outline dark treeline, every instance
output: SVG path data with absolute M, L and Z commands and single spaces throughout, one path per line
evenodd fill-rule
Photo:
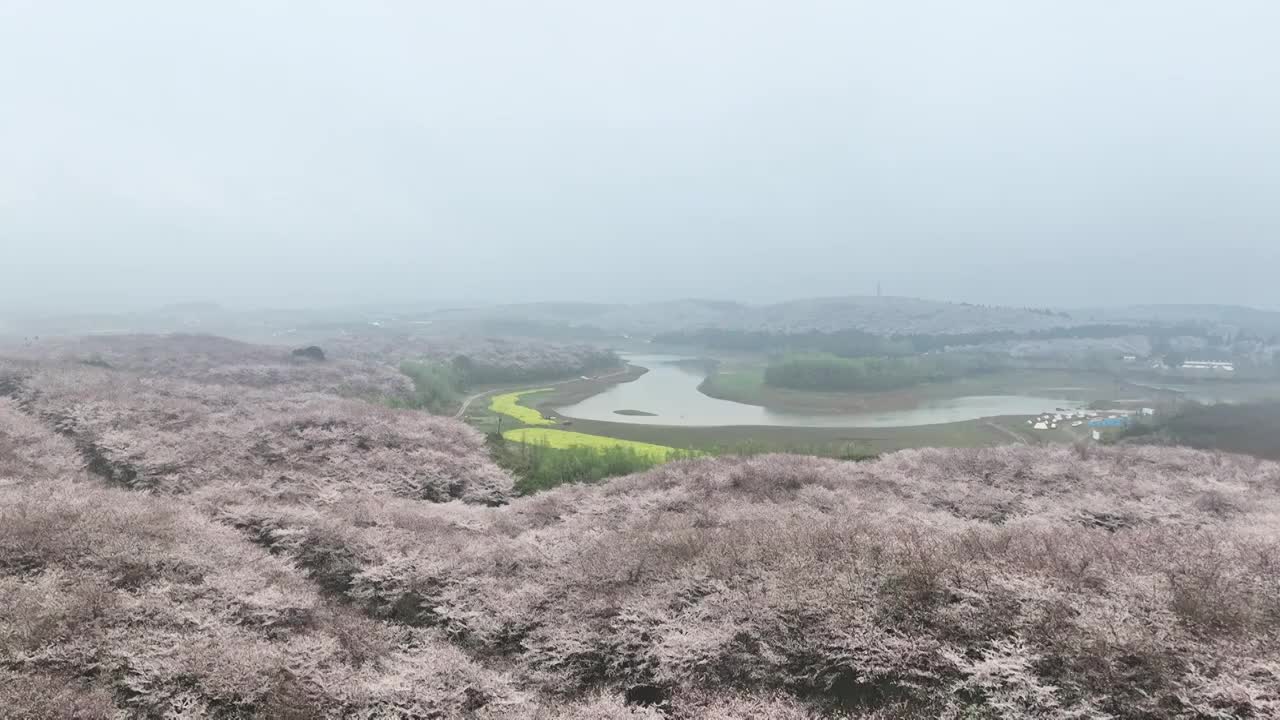
M 823 352 L 848 357 L 882 355 L 911 355 L 915 350 L 913 345 L 890 338 L 852 329 L 829 333 L 814 331 L 795 333 L 704 328 L 697 330 L 679 331 L 659 334 L 652 339 L 655 343 L 673 345 L 695 345 L 717 350 L 759 352 Z
M 1131 441 L 1143 443 L 1182 445 L 1203 449 L 1246 454 L 1273 460 L 1280 460 L 1280 401 L 1233 404 L 1189 404 L 1157 423 L 1135 425 L 1123 436 Z
M 454 356 L 450 364 L 465 386 L 532 382 L 560 379 L 569 376 L 589 373 L 621 366 L 622 362 L 617 354 L 609 350 L 599 350 L 583 355 L 570 364 L 551 361 L 513 362 L 502 364 L 487 363 L 465 355 Z
M 621 446 L 556 448 L 534 443 L 507 442 L 499 433 L 491 433 L 487 439 L 494 460 L 516 477 L 515 489 L 518 494 L 525 495 L 565 484 L 589 483 L 646 470 L 657 465 L 658 461 L 633 449 Z
M 505 337 L 530 338 L 574 342 L 608 340 L 615 339 L 617 334 L 591 325 L 550 322 L 519 318 L 483 318 L 469 321 L 464 327 L 467 333 Z
M 414 387 L 412 401 L 391 402 L 393 406 L 404 406 L 423 409 L 436 414 L 443 413 L 458 400 L 459 396 L 468 386 L 465 376 L 451 364 L 431 361 L 407 361 L 400 364 L 400 370 L 412 380 Z
M 820 391 L 876 391 L 897 389 L 923 383 L 943 380 L 996 370 L 1003 365 L 995 359 L 976 355 L 942 354 L 919 357 L 888 357 L 846 358 L 827 353 L 791 354 L 769 364 L 765 372 L 765 382 L 771 386 L 790 389 Z
M 654 342 L 671 345 L 695 345 L 717 350 L 763 352 L 820 352 L 846 357 L 895 356 L 918 354 L 954 347 L 1020 340 L 1081 339 L 1101 339 L 1141 334 L 1159 339 L 1180 336 L 1205 337 L 1205 330 L 1194 326 L 1161 327 L 1092 324 L 1031 331 L 997 331 L 950 334 L 901 334 L 884 336 L 853 329 L 832 332 L 810 331 L 799 333 L 786 332 L 731 330 L 712 328 L 664 333 L 654 336 Z
M 545 362 L 515 363 L 504 365 L 497 365 L 475 360 L 465 355 L 458 355 L 447 362 L 431 360 L 410 361 L 402 362 L 399 369 L 413 381 L 414 389 L 412 401 L 396 403 L 436 413 L 444 412 L 458 401 L 460 395 L 474 386 L 529 383 L 551 380 L 613 368 L 622 364 L 620 359 L 613 351 L 601 350 L 586 355 L 571 364 L 560 364 Z

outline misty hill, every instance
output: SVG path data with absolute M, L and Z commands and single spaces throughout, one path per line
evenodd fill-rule
M 617 305 L 577 303 L 538 303 L 449 310 L 426 316 L 442 327 L 518 328 L 523 324 L 530 329 L 576 329 L 581 332 L 647 334 L 714 327 L 728 330 L 798 332 L 856 329 L 879 334 L 931 334 L 985 332 L 995 330 L 1030 331 L 1082 324 L 1068 314 L 1037 310 L 982 306 L 895 297 L 849 297 L 800 300 L 766 305 L 751 305 L 732 302 L 690 299 L 656 303 Z
M 1229 333 L 1243 332 L 1264 337 L 1280 336 L 1280 312 L 1230 305 L 1200 305 L 1171 304 L 1167 305 L 1144 305 L 1128 306 L 1091 313 L 1097 318 L 1118 322 L 1151 322 L 1169 324 L 1190 324 L 1210 329 L 1217 329 Z
M 346 397 L 402 399 L 410 396 L 412 388 L 407 378 L 390 365 L 366 359 L 340 358 L 323 363 L 295 356 L 285 347 L 249 343 L 212 335 L 176 333 L 163 335 L 141 334 L 112 334 L 46 339 L 0 350 L 0 354 L 34 363 L 66 367 L 87 366 L 119 371 L 144 379 L 182 380 L 204 384 L 263 388 L 293 392 L 322 392 Z
M 363 307 L 322 310 L 229 310 L 208 303 L 167 306 L 153 312 L 120 314 L 19 316 L 0 317 L 0 333 L 12 336 L 82 335 L 88 333 L 209 333 L 264 342 L 304 344 L 347 335 L 370 337 L 381 332 L 396 337 L 440 336 L 503 337 L 533 337 L 570 342 L 615 340 L 623 335 L 643 336 L 708 329 L 773 333 L 836 332 L 854 330 L 880 335 L 979 335 L 989 333 L 1032 334 L 1085 326 L 1115 326 L 1120 334 L 1147 326 L 1193 328 L 1198 332 L 1233 337 L 1243 332 L 1265 340 L 1280 335 L 1280 312 L 1233 306 L 1201 305 L 1156 305 L 1074 309 L 1001 307 L 900 297 L 853 296 L 805 299 L 758 305 L 718 300 L 688 299 L 632 304 L 549 302 L 456 307 L 412 306 Z
M 512 334 L 564 334 L 583 338 L 614 336 L 618 334 L 645 335 L 712 328 L 721 330 L 780 333 L 833 332 L 856 330 L 879 335 L 971 335 L 1000 332 L 1028 334 L 1084 326 L 1115 326 L 1118 332 L 1144 326 L 1193 326 L 1201 330 L 1229 332 L 1243 330 L 1266 337 L 1280 330 L 1280 312 L 1225 306 L 1141 306 L 1106 309 L 1017 308 L 946 302 L 900 297 L 855 296 L 807 299 L 761 305 L 693 299 L 638 304 L 538 303 L 451 309 L 421 315 L 437 331 L 505 332 Z
M 942 302 L 900 297 L 848 297 L 801 300 L 755 308 L 748 316 L 745 326 L 737 329 L 794 332 L 818 331 L 823 332 L 853 329 L 879 334 L 959 334 L 1005 330 L 1019 332 L 1042 330 L 1079 324 L 1064 313 L 1036 310 Z

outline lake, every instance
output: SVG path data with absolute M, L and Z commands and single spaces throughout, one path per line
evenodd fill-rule
M 649 370 L 636 380 L 618 385 L 575 404 L 556 409 L 561 416 L 576 419 L 635 424 L 698 427 L 735 426 L 843 427 L 904 427 L 950 423 L 1003 415 L 1035 415 L 1059 408 L 1083 408 L 1085 403 L 1058 398 L 1016 395 L 967 396 L 926 402 L 914 408 L 894 411 L 845 414 L 777 412 L 763 407 L 709 397 L 697 389 L 708 374 L 690 363 L 676 364 L 692 358 L 668 355 L 623 356 L 632 364 Z M 619 410 L 638 411 L 646 414 L 617 414 Z

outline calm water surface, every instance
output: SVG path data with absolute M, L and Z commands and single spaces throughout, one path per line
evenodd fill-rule
M 895 411 L 845 414 L 776 412 L 762 407 L 713 398 L 698 392 L 698 386 L 706 376 L 706 371 L 674 363 L 692 358 L 666 355 L 624 356 L 631 364 L 647 368 L 649 372 L 634 381 L 618 385 L 578 403 L 556 409 L 559 414 L 567 418 L 637 424 L 679 426 L 734 426 L 853 427 L 902 427 L 948 423 L 1002 415 L 1034 415 L 1058 408 L 1081 408 L 1085 404 L 1060 398 L 1019 395 L 969 396 L 926 402 L 915 408 Z M 653 413 L 652 416 L 618 415 L 617 410 L 635 410 Z

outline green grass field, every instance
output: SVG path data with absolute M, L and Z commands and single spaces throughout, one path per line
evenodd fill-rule
M 655 461 L 665 461 L 684 452 L 672 447 L 597 435 L 547 428 L 520 428 L 504 432 L 503 437 L 508 440 L 531 445 L 543 445 L 554 449 L 583 448 L 601 449 L 616 448 L 626 448 Z
M 1031 395 L 1056 397 L 1087 402 L 1147 397 L 1151 392 L 1107 375 L 1080 371 L 1019 369 L 985 373 L 938 382 L 930 382 L 895 390 L 868 392 L 822 392 L 771 387 L 764 382 L 764 367 L 762 362 L 740 361 L 725 364 L 703 382 L 699 389 L 711 397 L 767 407 L 773 410 L 787 412 L 881 412 L 912 408 L 926 402 L 970 395 Z
M 555 421 L 548 419 L 537 410 L 519 404 L 519 400 L 529 394 L 548 392 L 551 388 L 541 388 L 514 392 L 497 395 L 492 398 L 489 405 L 489 409 L 496 413 L 507 416 L 525 425 L 537 426 L 554 425 Z
M 713 397 L 752 404 L 758 404 L 765 386 L 763 367 L 747 367 L 739 366 L 724 368 L 714 373 L 707 378 L 700 389 L 705 393 Z

